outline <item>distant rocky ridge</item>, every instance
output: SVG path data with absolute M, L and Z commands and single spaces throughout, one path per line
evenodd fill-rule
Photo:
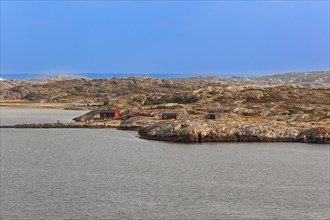
M 136 77 L 129 78 L 94 79 L 90 80 L 83 78 L 75 79 L 71 80 L 55 81 L 48 83 L 35 83 L 36 81 L 17 80 L 9 81 L 1 81 L 1 86 L 0 99 L 23 99 L 33 101 L 44 101 L 48 102 L 65 101 L 78 101 L 82 99 L 93 100 L 104 100 L 108 98 L 117 97 L 125 94 L 151 92 L 158 91 L 162 92 L 164 89 L 168 90 L 168 83 L 172 83 L 169 81 L 164 81 L 152 78 Z
M 58 81 L 71 80 L 76 79 L 80 79 L 84 78 L 87 79 L 86 77 L 78 76 L 80 75 L 64 74 L 55 74 L 57 75 L 52 75 L 44 76 L 37 78 L 28 79 L 24 80 L 18 80 L 20 79 L 15 80 L 11 80 L 0 77 L 0 81 L 17 82 L 26 82 L 34 84 L 41 84 L 53 82 Z
M 34 84 L 41 84 L 54 82 L 59 81 L 71 80 L 80 79 L 87 79 L 87 78 L 75 75 L 65 74 L 61 74 L 57 75 L 54 75 L 46 76 L 38 78 L 26 80 L 27 81 Z
M 301 85 L 311 87 L 330 87 L 330 71 L 311 71 L 307 72 L 292 72 L 288 73 L 271 75 L 267 76 L 251 77 L 232 77 L 210 76 L 200 76 L 184 78 L 173 79 L 173 80 L 182 81 L 190 80 L 199 81 L 206 81 L 231 83 L 246 84 L 251 84 L 261 86 L 271 86 L 292 84 Z
M 154 92 L 165 93 L 170 93 L 184 91 L 188 91 L 200 89 L 204 86 L 218 86 L 224 84 L 232 84 L 244 86 L 249 85 L 253 85 L 263 87 L 287 85 L 299 85 L 308 88 L 330 88 L 330 71 L 317 71 L 309 72 L 280 74 L 271 76 L 253 77 L 248 78 L 240 77 L 233 77 L 203 76 L 186 78 L 168 79 L 165 80 L 146 77 L 112 78 L 108 79 L 89 79 L 73 75 L 60 75 L 50 76 L 29 80 L 6 80 L 0 81 L 1 90 L 0 93 L 0 99 L 23 99 L 33 101 L 55 102 L 60 101 L 100 100 L 109 99 L 127 94 L 156 93 Z

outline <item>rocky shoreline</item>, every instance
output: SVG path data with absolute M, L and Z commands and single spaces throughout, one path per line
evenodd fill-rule
M 247 124 L 234 122 L 222 123 L 213 121 L 193 120 L 177 120 L 161 121 L 151 120 L 146 117 L 138 117 L 123 121 L 115 120 L 109 122 L 99 123 L 72 122 L 64 123 L 49 123 L 27 124 L 5 125 L 1 125 L 0 128 L 116 128 L 120 130 L 137 130 L 141 138 L 152 140 L 178 142 L 194 143 L 199 142 L 290 142 L 313 143 L 330 144 L 330 129 L 327 127 L 305 127 L 281 125 L 277 124 Z
M 139 130 L 140 137 L 146 139 L 179 142 L 293 142 L 330 144 L 330 129 L 325 127 L 302 128 L 296 127 L 291 127 L 275 124 L 252 124 L 254 125 L 236 123 L 228 124 L 224 124 L 196 121 L 169 121 L 157 123 Z
M 45 129 L 50 128 L 117 128 L 119 124 L 118 122 L 117 124 L 111 123 L 113 124 L 105 123 L 101 123 L 103 124 L 97 123 L 98 124 L 94 123 L 87 124 L 89 123 L 67 122 L 69 123 L 29 123 L 10 125 L 0 125 L 0 128 L 24 128 L 26 129 L 41 128 Z

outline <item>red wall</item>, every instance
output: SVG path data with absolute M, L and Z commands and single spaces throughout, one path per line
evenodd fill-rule
M 120 117 L 120 113 L 121 112 L 117 111 L 113 113 L 100 113 L 100 117 L 103 118 L 119 118 Z

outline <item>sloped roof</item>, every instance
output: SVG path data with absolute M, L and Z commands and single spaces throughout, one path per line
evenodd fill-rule
M 131 112 L 127 115 L 132 116 L 136 114 L 140 114 L 142 113 L 138 112 L 133 111 L 135 112 Z
M 100 113 L 113 113 L 117 112 L 117 110 L 101 110 Z
M 162 113 L 162 116 L 176 116 L 179 114 L 175 112 L 173 113 Z

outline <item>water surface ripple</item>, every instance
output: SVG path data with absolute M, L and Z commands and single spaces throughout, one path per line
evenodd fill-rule
M 1 219 L 175 219 L 329 219 L 329 145 L 324 145 L 293 143 L 228 143 L 206 144 L 177 144 L 139 139 L 136 132 L 120 131 L 113 129 L 1 129 Z

